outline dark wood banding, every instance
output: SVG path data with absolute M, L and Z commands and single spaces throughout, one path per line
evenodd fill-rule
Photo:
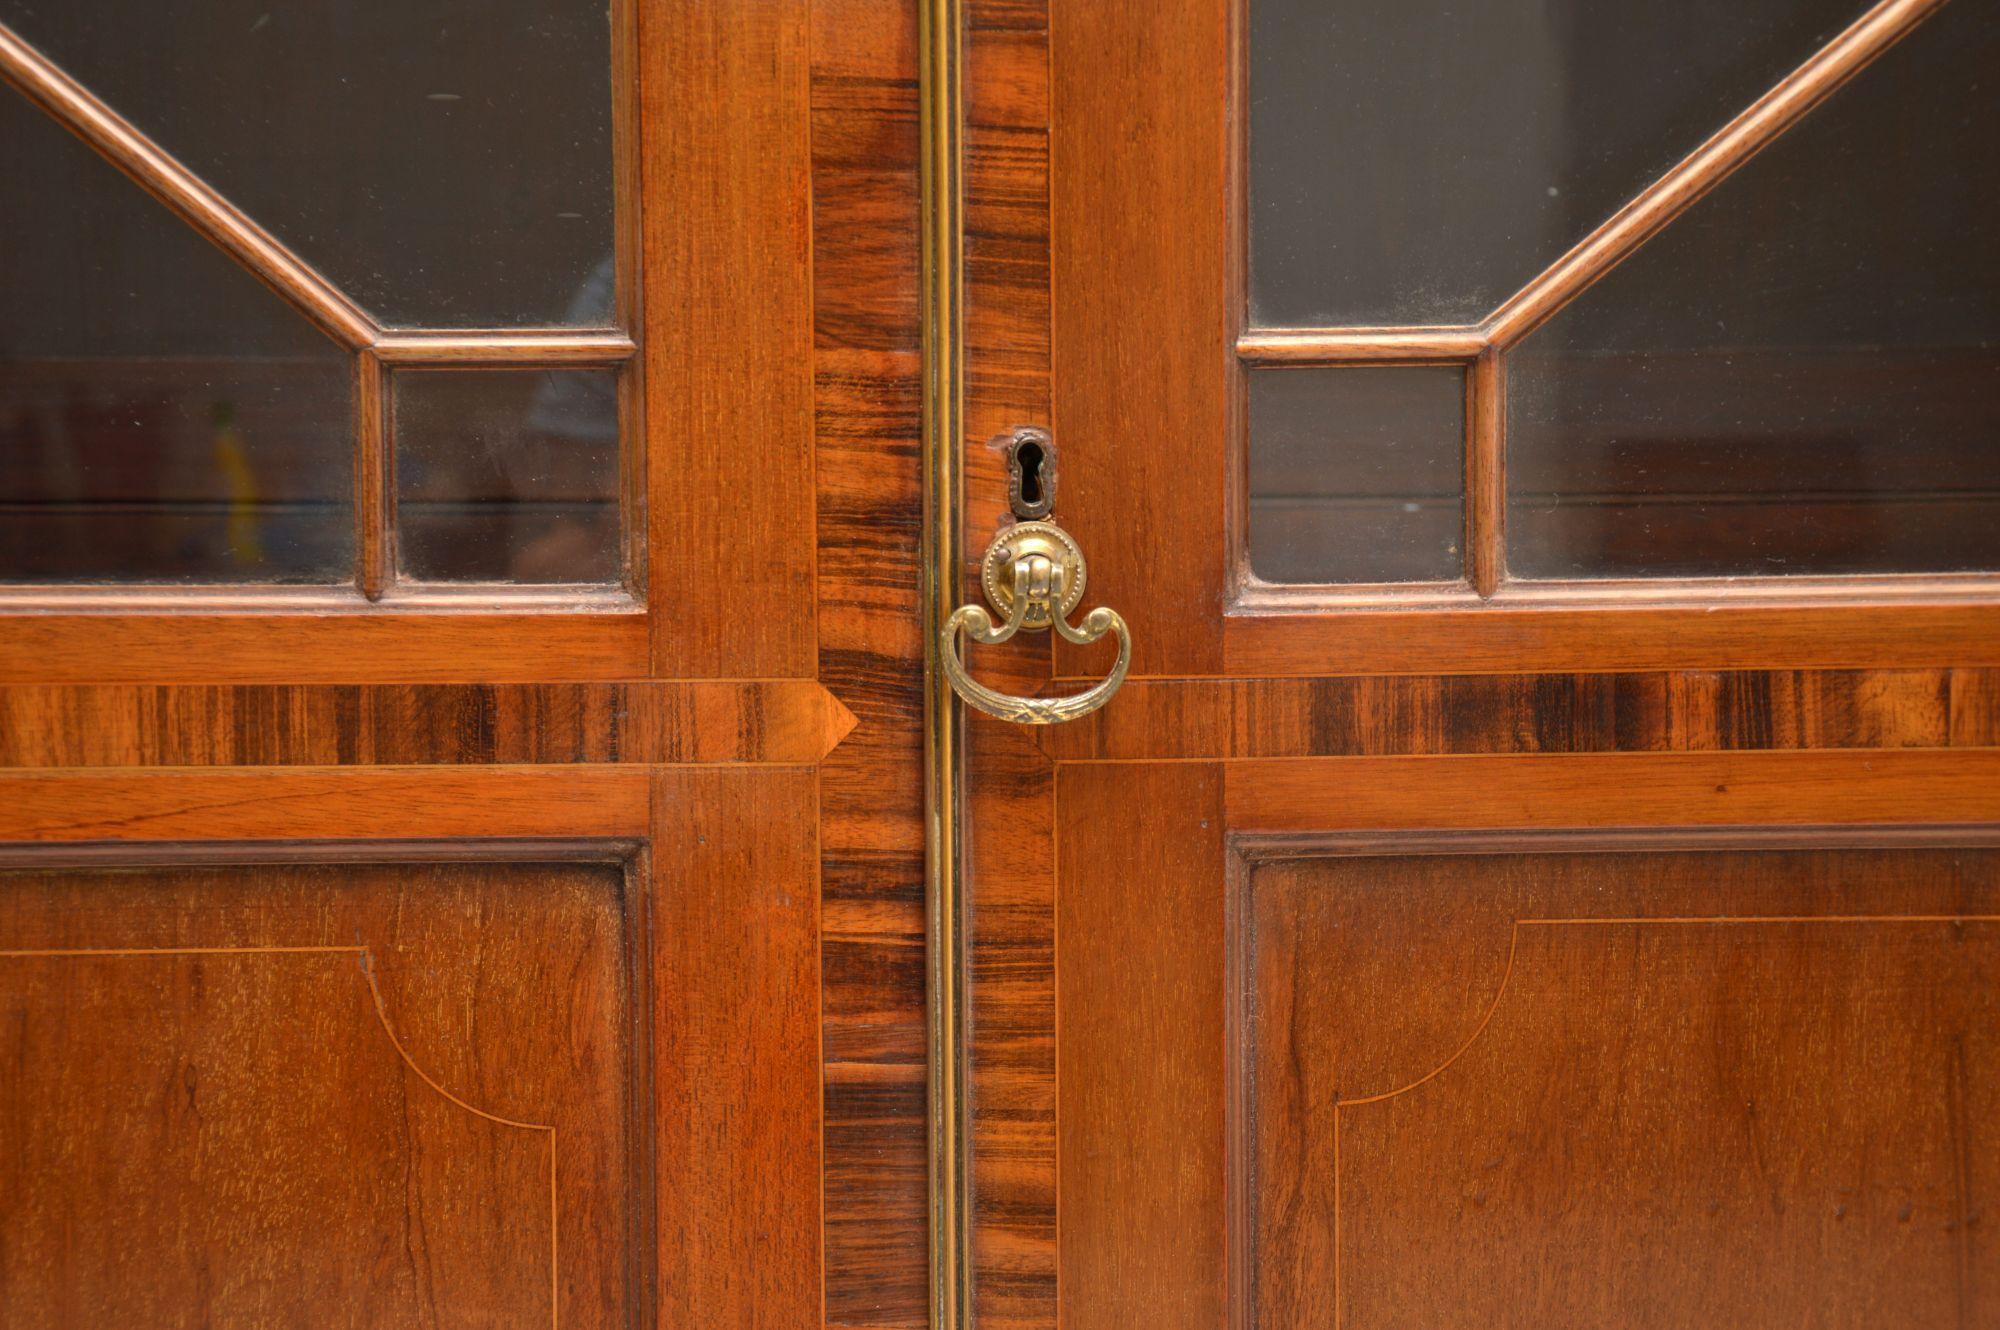
M 1058 761 L 1230 759 L 1328 756 L 1948 748 L 2000 747 L 2000 669 L 1928 669 L 1897 671 L 1714 672 L 1690 670 L 1642 673 L 1287 678 L 1129 681 L 1114 707 L 1070 725 L 1038 731 L 1044 752 Z
M 921 523 L 917 164 L 916 7 L 901 0 L 817 0 L 811 5 L 730 6 L 769 22 L 810 12 L 811 224 L 812 297 L 810 346 L 793 352 L 812 373 L 813 496 L 798 528 L 813 539 L 819 603 L 814 632 L 819 678 L 862 722 L 819 767 L 822 1105 L 824 1110 L 824 1325 L 845 1330 L 915 1330 L 928 1324 L 926 1078 L 922 639 L 918 606 L 918 540 Z M 679 0 L 660 0 L 665 10 L 695 12 Z M 769 302 L 776 288 L 764 285 L 753 298 Z
M 701 680 L 594 683 L 311 685 L 196 685 L 130 684 L 0 687 L 0 768 L 427 765 L 815 763 L 853 729 L 854 716 L 814 679 L 752 681 Z
M 1056 1324 L 1056 1167 L 1054 993 L 1046 981 L 1054 966 L 1054 765 L 1038 751 L 1031 731 L 975 715 L 967 719 L 963 842 L 968 893 L 965 937 L 973 949 L 969 1087 L 972 1324 L 982 1330 L 1043 1330 Z M 1024 423 L 1056 425 L 1050 401 L 1049 160 L 1050 81 L 1047 0 L 968 0 L 965 89 L 966 413 L 964 551 L 974 560 L 1009 515 L 1005 449 L 990 446 Z M 1051 674 L 1048 635 L 1023 634 L 1003 646 L 978 648 L 979 677 L 1004 692 L 1031 696 Z M 1063 518 L 1066 491 L 1058 487 L 1054 517 Z

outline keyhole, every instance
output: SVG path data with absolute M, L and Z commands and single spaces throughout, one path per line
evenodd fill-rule
M 1016 454 L 1021 473 L 1020 493 L 1023 504 L 1031 507 L 1041 505 L 1043 498 L 1043 490 L 1041 470 L 1044 458 L 1043 450 L 1040 444 L 1030 440 L 1021 443 Z
M 1056 447 L 1045 431 L 1032 427 L 1023 427 L 1014 431 L 1007 444 L 1010 506 L 1016 519 L 1025 521 L 1040 520 L 1048 517 L 1053 507 L 1058 478 L 1058 459 Z

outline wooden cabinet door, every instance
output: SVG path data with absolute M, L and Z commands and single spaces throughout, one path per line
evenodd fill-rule
M 984 442 L 1028 421 L 1050 427 L 1062 461 L 1055 515 L 1089 557 L 1087 597 L 1130 621 L 1134 664 L 1121 692 L 1085 720 L 1031 729 L 973 715 L 965 738 L 969 1229 L 964 1255 L 975 1325 L 1105 1327 L 1967 1326 L 2000 1319 L 1995 1110 L 2000 1107 L 2000 594 L 1992 395 L 2000 274 L 1966 207 L 1994 178 L 1993 9 L 1976 3 L 1389 6 L 1326 0 L 967 4 L 967 559 L 1006 524 L 1004 472 Z M 1111 653 L 1042 641 L 965 649 L 975 674 L 1020 695 L 1071 693 L 1106 674 Z
M 914 14 L 896 0 L 824 4 L 595 0 L 300 7 L 92 2 L 0 10 L 0 789 L 0 1326 L 770 1326 L 912 1324 L 923 1319 L 923 872 L 915 554 L 893 538 L 917 519 Z

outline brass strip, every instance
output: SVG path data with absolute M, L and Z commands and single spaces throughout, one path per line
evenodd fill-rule
M 969 1159 L 966 1090 L 967 1063 L 963 869 L 961 850 L 963 772 L 960 745 L 962 714 L 939 654 L 943 627 L 959 599 L 958 541 L 961 523 L 961 446 L 963 435 L 963 281 L 962 78 L 964 18 L 961 0 L 924 0 L 919 9 L 920 163 L 924 497 L 922 593 L 925 658 L 925 778 L 929 1020 L 930 1237 L 931 1323 L 935 1330 L 965 1330 L 971 1322 Z

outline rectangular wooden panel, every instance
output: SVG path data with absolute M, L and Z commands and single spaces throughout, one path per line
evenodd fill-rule
M 1233 830 L 1301 833 L 1361 828 L 1590 827 L 1698 825 L 1960 823 L 2000 821 L 2000 751 L 1988 748 L 1959 751 L 1930 750 L 1685 753 L 1615 753 L 1425 757 L 1265 759 L 1227 763 L 1227 798 Z
M 819 900 L 817 888 L 817 779 L 811 768 L 764 771 L 718 769 L 661 771 L 654 782 L 656 903 L 652 947 L 658 1147 L 659 1325 L 686 1330 L 818 1325 L 822 1314 L 819 1022 Z
M 214 768 L 190 771 L 0 771 L 0 840 L 80 842 L 101 841 L 455 839 L 490 837 L 640 838 L 647 833 L 647 772 L 624 767 L 397 768 L 347 769 Z
M 1132 626 L 1134 672 L 1140 674 L 1216 673 L 1224 664 L 1221 626 L 1227 557 L 1224 523 L 1230 478 L 1235 274 L 1227 167 L 1231 136 L 1229 49 L 1232 7 L 1226 0 L 1150 0 L 1145 5 L 1068 0 L 1050 5 L 1051 135 L 1051 278 L 1056 296 L 1052 347 L 1053 425 L 1063 475 L 1058 514 L 1088 554 L 1093 596 L 1119 609 Z M 1061 673 L 1103 673 L 1102 652 L 1056 651 Z
M 1942 663 L 1984 667 L 2000 664 L 2000 616 L 1972 584 L 1942 577 L 1896 586 L 1882 581 L 1788 582 L 1776 588 L 1743 588 L 1724 583 L 1659 584 L 1583 583 L 1509 588 L 1488 602 L 1466 602 L 1449 609 L 1346 607 L 1334 612 L 1281 612 L 1273 601 L 1266 612 L 1230 615 L 1224 622 L 1224 673 L 1235 676 L 1544 670 L 1767 669 L 1834 668 L 1873 669 L 1923 668 Z
M 1057 1009 L 1061 1323 L 1066 1330 L 1221 1328 L 1227 1303 L 1224 1144 L 1224 970 L 1226 907 L 1222 789 L 1216 765 L 1160 764 L 1134 767 L 1071 767 L 1058 774 Z
M 0 636 L 0 683 L 206 683 L 281 681 L 294 684 L 375 681 L 538 681 L 559 673 L 565 680 L 622 679 L 644 676 L 647 662 L 647 615 L 631 607 L 588 612 L 507 612 L 504 597 L 458 607 L 492 610 L 480 614 L 364 609 L 353 603 L 266 613 L 213 601 L 199 613 L 192 604 L 177 612 L 137 612 L 129 597 L 122 611 L 10 613 Z
M 1972 848 L 1633 849 L 1622 853 L 1563 853 L 1560 841 L 1523 853 L 1287 858 L 1246 873 L 1239 952 L 1242 1179 L 1249 1323 L 1258 1327 L 1821 1326 L 1970 1326 L 2000 1319 L 2000 1245 L 1982 1221 L 2000 1186 L 2000 850 Z
M 650 594 L 662 610 L 653 625 L 652 667 L 664 676 L 809 676 L 815 673 L 812 190 L 809 132 L 809 6 L 639 0 L 644 254 Z
M 518 862 L 164 864 L 151 867 L 17 867 L 0 874 L 0 1179 L 0 1326 L 312 1324 L 553 1326 L 627 1324 L 637 1313 L 640 1203 L 633 943 L 643 930 L 643 904 L 620 862 L 542 861 L 522 846 Z

